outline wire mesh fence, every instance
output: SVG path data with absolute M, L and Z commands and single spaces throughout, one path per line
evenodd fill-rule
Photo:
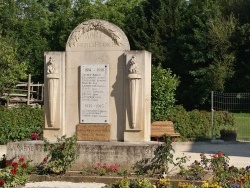
M 215 111 L 225 111 L 232 112 L 234 116 L 235 122 L 237 129 L 237 140 L 242 140 L 249 141 L 250 139 L 250 93 L 224 93 L 213 91 L 212 90 L 211 96 L 211 100 L 212 120 L 212 127 L 216 126 L 215 124 L 214 126 L 214 121 L 213 117 Z

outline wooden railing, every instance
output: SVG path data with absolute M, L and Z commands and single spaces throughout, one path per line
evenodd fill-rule
M 22 104 L 31 105 L 41 105 L 43 104 L 44 96 L 44 84 L 36 83 L 31 82 L 31 75 L 29 75 L 28 82 L 21 82 L 17 84 L 15 89 L 12 89 L 10 93 L 9 92 L 3 93 L 3 94 L 0 98 L 1 104 L 6 106 L 9 107 L 10 107 Z

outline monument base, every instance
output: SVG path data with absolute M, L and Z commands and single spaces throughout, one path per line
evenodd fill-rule
M 79 171 L 83 170 L 85 168 L 91 168 L 99 163 L 102 164 L 111 165 L 115 164 L 119 165 L 119 169 L 124 170 L 129 169 L 137 162 L 143 159 L 149 159 L 154 157 L 154 153 L 156 149 L 160 143 L 158 142 L 108 142 L 86 141 L 78 141 L 78 153 L 79 155 L 77 159 L 70 169 L 70 170 Z M 23 157 L 27 160 L 32 160 L 31 165 L 35 166 L 41 163 L 47 154 L 44 150 L 44 141 L 22 141 L 20 142 L 13 142 L 7 144 L 7 155 L 6 153 L 7 160 L 17 160 L 21 157 Z

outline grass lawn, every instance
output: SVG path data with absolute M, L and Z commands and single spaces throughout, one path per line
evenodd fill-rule
M 250 141 L 250 113 L 233 113 L 235 120 L 237 128 L 237 140 L 241 140 Z

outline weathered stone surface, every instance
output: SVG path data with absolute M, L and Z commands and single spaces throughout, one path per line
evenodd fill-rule
M 19 142 L 11 142 L 7 144 L 7 147 L 6 156 L 8 160 L 17 159 L 17 161 L 20 157 L 24 157 L 26 161 L 27 160 L 32 160 L 32 164 L 35 165 L 40 164 L 43 160 L 45 156 L 46 158 L 47 153 L 45 152 L 44 151 L 44 145 L 43 141 L 23 141 Z
M 71 170 L 81 170 L 84 168 L 91 168 L 98 163 L 110 165 L 115 164 L 120 165 L 119 169 L 128 169 L 132 167 L 137 161 L 144 159 L 148 159 L 154 157 L 154 152 L 160 143 L 156 142 L 108 142 L 86 141 L 78 141 L 78 153 L 79 155 L 75 163 L 72 165 Z M 17 159 L 21 157 L 32 160 L 31 164 L 36 165 L 41 163 L 47 154 L 44 150 L 44 145 L 43 141 L 26 141 L 24 142 L 18 142 L 8 143 L 7 148 L 7 159 Z

